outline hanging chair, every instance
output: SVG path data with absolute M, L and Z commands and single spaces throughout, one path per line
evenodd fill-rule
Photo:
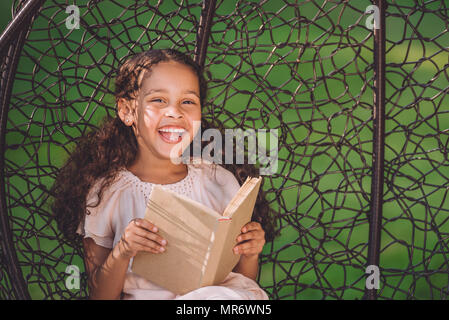
M 113 83 L 115 69 L 130 55 L 152 48 L 173 48 L 190 54 L 204 69 L 209 89 L 202 115 L 221 122 L 228 128 L 257 129 L 278 129 L 278 171 L 264 177 L 264 186 L 276 216 L 278 237 L 266 244 L 262 255 L 258 281 L 272 299 L 442 298 L 448 298 L 449 195 L 448 126 L 448 91 L 447 30 L 424 35 L 419 11 L 434 16 L 433 26 L 442 30 L 449 17 L 444 1 L 389 1 L 386 10 L 380 0 L 381 14 L 401 32 L 385 36 L 366 27 L 371 1 L 279 0 L 204 0 L 138 1 L 132 0 L 74 1 L 79 11 L 79 28 L 68 28 L 67 22 L 72 12 L 64 0 L 16 0 L 13 4 L 13 19 L 0 38 L 2 70 L 0 89 L 1 104 L 0 241 L 0 299 L 85 299 L 88 293 L 82 246 L 73 246 L 65 242 L 48 207 L 49 191 L 60 167 L 73 149 L 78 138 L 94 128 L 105 115 L 115 115 Z M 380 257 L 380 291 L 366 290 L 367 266 Z M 79 268 L 80 287 L 68 286 L 67 279 L 73 268 Z M 383 110 L 387 127 L 379 126 L 379 116 L 372 110 Z M 386 55 L 391 58 L 385 67 L 379 59 Z M 383 83 L 390 90 L 379 96 Z M 409 52 L 411 47 L 423 49 L 418 53 Z M 385 147 L 385 155 L 377 152 L 379 147 Z M 424 78 L 421 66 L 429 69 Z

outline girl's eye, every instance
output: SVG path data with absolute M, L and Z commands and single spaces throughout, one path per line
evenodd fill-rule
M 152 102 L 162 102 L 162 99 L 154 99 L 152 100 L 150 101 Z
M 195 103 L 192 101 L 184 101 L 184 103 L 193 104 Z

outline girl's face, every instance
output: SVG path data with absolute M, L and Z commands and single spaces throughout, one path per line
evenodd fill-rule
M 168 61 L 170 62 L 161 62 L 151 68 L 150 75 L 145 77 L 142 83 L 136 99 L 132 103 L 134 111 L 131 116 L 131 121 L 126 123 L 127 116 L 123 119 L 126 125 L 133 125 L 140 151 L 144 155 L 150 153 L 161 159 L 169 159 L 180 156 L 181 144 L 185 147 L 191 142 L 198 129 L 201 118 L 199 83 L 197 76 L 191 68 L 178 62 Z M 172 150 L 177 145 L 176 149 Z

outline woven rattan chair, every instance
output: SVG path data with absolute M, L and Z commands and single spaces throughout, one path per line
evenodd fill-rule
M 59 168 L 80 136 L 90 130 L 107 114 L 114 115 L 113 72 L 126 56 L 152 48 L 175 48 L 191 54 L 204 68 L 210 91 L 203 115 L 220 121 L 228 128 L 279 129 L 279 161 L 277 173 L 264 177 L 272 208 L 275 212 L 280 236 L 267 244 L 261 257 L 259 281 L 273 299 L 440 298 L 448 297 L 449 206 L 448 107 L 448 8 L 445 1 L 375 1 L 378 11 L 367 10 L 372 1 L 276 0 L 246 1 L 228 0 L 130 1 L 125 0 L 76 1 L 80 16 L 78 28 L 66 0 L 16 0 L 13 4 L 13 19 L 0 38 L 1 64 L 0 101 L 1 105 L 0 238 L 0 299 L 83 299 L 88 295 L 81 248 L 65 244 L 48 208 L 49 190 Z M 366 287 L 366 266 L 380 264 L 380 290 Z M 76 267 L 80 270 L 80 288 L 66 282 Z M 432 16 L 432 33 L 422 22 Z M 385 23 L 393 27 L 385 34 Z M 368 26 L 375 19 L 374 29 Z

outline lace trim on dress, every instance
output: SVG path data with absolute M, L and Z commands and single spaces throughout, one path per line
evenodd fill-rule
M 134 185 L 143 195 L 145 199 L 145 203 L 147 204 L 150 196 L 153 185 L 157 185 L 170 190 L 179 194 L 181 194 L 191 198 L 193 194 L 193 180 L 194 170 L 187 165 L 188 172 L 186 177 L 179 181 L 171 184 L 157 184 L 149 182 L 145 182 L 128 170 L 126 168 L 121 171 L 122 177 Z

